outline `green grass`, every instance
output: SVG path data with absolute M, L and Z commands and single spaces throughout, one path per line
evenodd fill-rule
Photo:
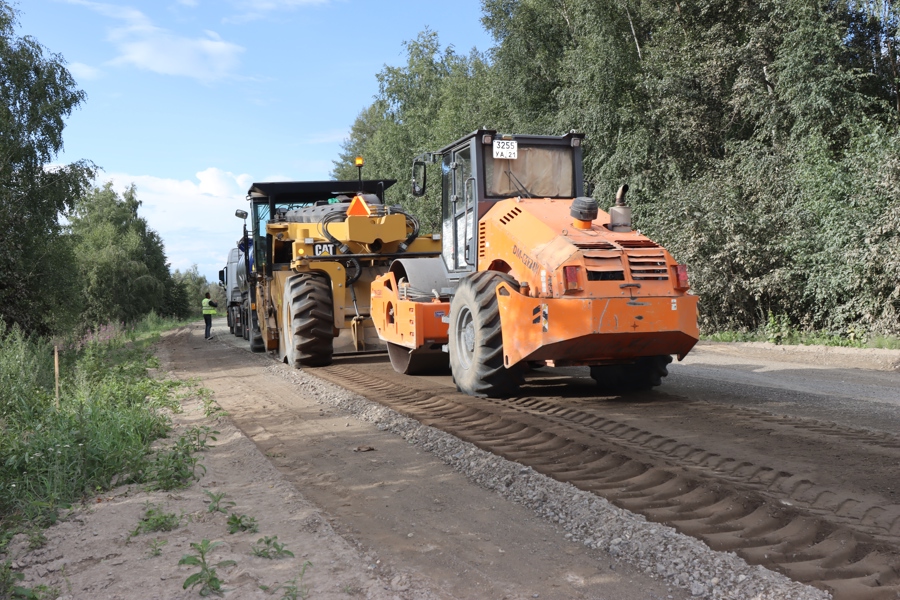
M 56 399 L 54 377 L 53 346 L 46 340 L 30 338 L 0 322 L 0 435 L 0 533 L 0 552 L 14 533 L 45 527 L 55 522 L 60 509 L 113 486 L 132 482 L 158 485 L 161 477 L 174 487 L 196 477 L 200 469 L 193 452 L 204 447 L 213 430 L 197 430 L 175 442 L 175 446 L 151 452 L 151 444 L 170 433 L 170 413 L 179 411 L 181 398 L 197 394 L 196 386 L 150 377 L 150 370 L 160 367 L 151 350 L 161 331 L 179 324 L 152 315 L 126 332 L 107 328 L 101 334 L 63 346 L 60 352 L 60 396 Z
M 862 329 L 850 329 L 839 332 L 830 332 L 801 329 L 791 324 L 786 316 L 775 316 L 770 313 L 767 322 L 756 331 L 731 331 L 705 332 L 700 336 L 703 340 L 719 342 L 767 342 L 780 345 L 812 345 L 867 348 L 900 349 L 900 337 L 894 336 L 870 335 Z

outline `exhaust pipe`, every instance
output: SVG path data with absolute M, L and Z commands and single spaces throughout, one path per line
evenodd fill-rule
M 616 201 L 615 205 L 611 207 L 609 212 L 611 221 L 609 227 L 610 230 L 616 232 L 632 232 L 632 209 L 625 204 L 625 197 L 629 188 L 628 184 L 623 184 L 619 189 L 616 195 Z

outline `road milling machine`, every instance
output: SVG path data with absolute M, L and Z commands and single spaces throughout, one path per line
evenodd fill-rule
M 392 365 L 399 373 L 416 374 L 448 363 L 458 390 L 475 396 L 503 396 L 515 393 L 527 369 L 538 367 L 588 366 L 598 384 L 615 388 L 647 388 L 660 384 L 674 353 L 681 360 L 698 341 L 697 297 L 689 293 L 688 271 L 662 247 L 631 227 L 631 210 L 625 203 L 626 186 L 622 186 L 609 213 L 600 210 L 597 202 L 584 194 L 582 163 L 583 134 L 573 132 L 563 136 L 506 135 L 480 129 L 435 152 L 422 154 L 413 161 L 412 194 L 423 197 L 426 190 L 426 164 L 441 165 L 442 248 L 440 257 L 399 257 L 372 284 L 371 313 L 379 335 L 387 344 Z
M 283 361 L 296 368 L 330 365 L 335 353 L 385 350 L 370 316 L 370 285 L 376 277 L 386 272 L 391 262 L 400 257 L 438 257 L 440 252 L 439 236 L 420 236 L 418 220 L 398 207 L 384 205 L 384 192 L 395 180 L 361 180 L 357 181 L 330 181 L 254 183 L 249 191 L 251 225 L 247 235 L 252 264 L 249 292 L 251 349 L 276 352 Z

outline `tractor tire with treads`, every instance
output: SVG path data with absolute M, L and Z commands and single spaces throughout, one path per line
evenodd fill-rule
M 314 274 L 302 274 L 291 277 L 286 281 L 283 299 L 284 305 L 285 360 L 293 368 L 326 366 L 332 364 L 334 337 L 333 304 L 331 287 L 326 277 Z
M 518 364 L 508 369 L 504 364 L 502 330 L 496 288 L 500 283 L 506 282 L 518 292 L 518 285 L 509 275 L 492 271 L 474 273 L 462 278 L 450 305 L 449 350 L 451 371 L 458 390 L 469 395 L 478 396 L 501 397 L 513 394 L 522 382 L 525 364 Z

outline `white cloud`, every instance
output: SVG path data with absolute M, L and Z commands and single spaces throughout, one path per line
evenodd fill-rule
M 264 18 L 269 14 L 278 11 L 290 10 L 301 7 L 308 6 L 314 6 L 327 4 L 333 0 L 232 0 L 231 4 L 241 13 L 235 17 L 226 20 L 232 22 L 241 22 Z
M 68 65 L 68 69 L 77 80 L 94 80 L 99 78 L 104 74 L 101 70 L 83 63 L 77 62 L 73 62 Z
M 199 4 L 198 0 L 177 0 L 177 3 L 186 6 L 191 7 L 195 7 Z
M 229 77 L 239 65 L 239 56 L 245 49 L 241 46 L 224 40 L 214 31 L 205 31 L 205 36 L 192 38 L 183 36 L 154 25 L 148 17 L 136 9 L 86 0 L 66 0 L 72 4 L 80 5 L 112 19 L 122 22 L 122 26 L 111 28 L 108 38 L 116 47 L 120 54 L 109 63 L 118 66 L 127 65 L 161 74 L 190 77 L 205 82 L 209 82 Z
M 197 264 L 200 273 L 210 281 L 217 280 L 217 271 L 223 267 L 229 251 L 241 235 L 242 222 L 233 215 L 236 209 L 247 210 L 246 194 L 253 179 L 249 174 L 236 174 L 212 167 L 196 173 L 196 180 L 174 180 L 145 175 L 131 175 L 123 173 L 106 173 L 99 181 L 112 181 L 115 190 L 122 193 L 129 184 L 135 183 L 138 198 L 142 203 L 139 213 L 162 238 L 172 270 L 184 271 Z

